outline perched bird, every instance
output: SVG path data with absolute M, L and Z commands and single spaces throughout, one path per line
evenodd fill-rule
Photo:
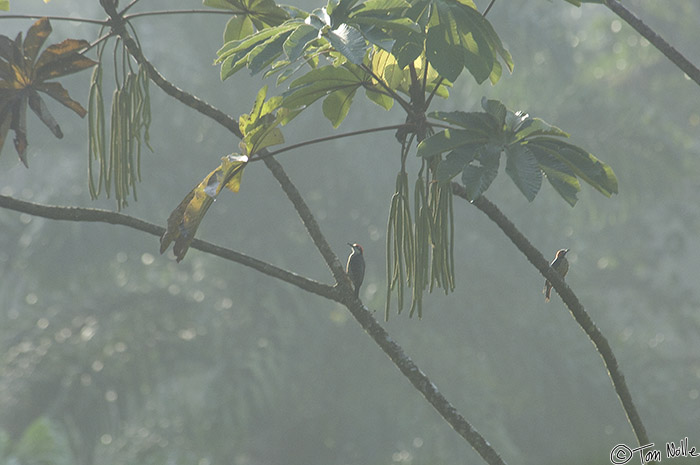
M 363 255 L 363 248 L 359 244 L 353 243 L 348 243 L 348 245 L 352 247 L 352 251 L 348 258 L 346 268 L 346 272 L 354 286 L 356 296 L 359 297 L 359 293 L 360 287 L 363 281 L 365 270 L 365 263 Z
M 556 271 L 564 278 L 568 272 L 569 266 L 568 261 L 565 256 L 569 251 L 569 249 L 561 249 L 557 251 L 555 258 L 551 263 L 550 266 Z M 550 281 L 546 280 L 545 285 L 543 292 L 545 295 L 545 300 L 547 303 L 550 299 L 552 284 Z

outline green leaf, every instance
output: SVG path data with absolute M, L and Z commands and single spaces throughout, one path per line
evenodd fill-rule
M 528 149 L 525 145 L 517 144 L 506 147 L 506 172 L 511 178 L 526 198 L 530 201 L 534 200 L 541 187 L 542 179 L 542 173 L 536 158 Z
M 474 144 L 475 145 L 467 145 L 451 152 L 438 164 L 436 172 L 436 178 L 439 183 L 447 183 L 464 169 L 466 165 L 472 161 L 477 154 L 477 149 L 478 145 Z
M 381 49 L 375 49 L 371 59 L 371 67 L 374 74 L 382 78 L 387 85 L 394 90 L 399 89 L 407 91 L 408 88 L 404 81 L 408 78 L 410 81 L 410 76 L 408 76 L 407 71 L 402 69 L 398 64 L 394 56 L 390 53 Z
M 411 7 L 410 3 L 405 0 L 368 0 L 354 8 L 350 17 L 355 18 L 360 15 L 375 15 L 378 17 L 388 16 L 394 14 L 399 14 Z
M 333 47 L 352 63 L 359 66 L 363 62 L 368 46 L 362 34 L 357 28 L 342 23 L 338 28 L 329 31 L 324 35 Z
M 477 82 L 481 83 L 489 77 L 494 84 L 500 77 L 502 69 L 497 60 L 499 55 L 511 72 L 513 67 L 512 57 L 505 49 L 491 24 L 484 18 L 471 1 L 441 0 L 416 1 L 408 13 L 410 17 L 420 24 L 424 23 L 426 14 L 430 12 L 426 53 L 430 62 L 442 76 L 452 81 L 459 75 L 453 68 L 460 66 L 468 69 Z
M 476 162 L 468 165 L 464 168 L 462 176 L 462 181 L 465 187 L 466 193 L 469 200 L 473 201 L 485 192 L 489 187 L 498 174 L 501 150 L 497 147 L 490 144 L 480 147 Z
M 302 54 L 307 45 L 318 38 L 319 30 L 313 26 L 304 24 L 295 29 L 288 37 L 283 46 L 284 51 L 291 62 L 297 60 Z
M 339 67 L 335 67 L 329 65 L 310 71 L 291 83 L 290 88 L 284 95 L 282 106 L 292 110 L 309 105 L 321 98 L 337 90 L 349 88 L 356 88 L 362 85 L 364 76 L 359 68 L 351 71 L 347 66 Z
M 470 146 L 474 144 L 485 144 L 489 141 L 481 132 L 465 129 L 448 129 L 437 133 L 423 140 L 417 147 L 417 156 L 425 158 L 429 158 L 435 155 L 460 148 L 464 146 Z
M 0 0 L 0 10 L 9 11 L 10 7 L 10 5 L 9 0 Z M 0 148 L 1 150 L 1 145 Z
M 457 2 L 437 0 L 436 4 L 441 16 L 441 25 L 448 10 L 449 12 L 448 26 L 458 38 L 464 55 L 463 61 L 465 66 L 479 84 L 489 78 L 492 72 L 496 58 L 492 44 L 479 28 L 489 24 L 475 8 Z M 443 7 L 449 5 L 448 9 Z
M 594 156 L 581 148 L 563 141 L 549 137 L 542 136 L 527 140 L 526 147 L 536 156 L 547 155 L 551 156 L 561 161 L 570 167 L 577 176 L 592 186 L 604 195 L 609 196 L 618 192 L 618 186 L 617 179 L 611 167 L 599 160 Z
M 263 86 L 258 93 L 252 109 L 249 114 L 242 114 L 239 118 L 239 128 L 243 134 L 242 145 L 245 149 L 246 155 L 251 156 L 266 147 L 283 143 L 284 139 L 281 130 L 277 127 L 282 119 L 286 116 L 284 113 L 273 114 L 280 106 L 282 98 L 278 96 L 265 101 L 267 90 L 267 86 Z
M 401 70 L 415 61 L 423 53 L 425 38 L 422 33 L 415 33 L 407 31 L 395 31 L 391 36 L 396 40 L 391 50 L 392 55 L 396 58 L 398 64 Z
M 227 23 L 225 28 L 223 37 L 224 39 L 224 43 L 243 39 L 255 33 L 253 24 L 250 18 L 245 15 L 234 15 Z
M 233 11 L 234 13 L 247 16 L 258 30 L 279 25 L 289 18 L 287 12 L 276 4 L 273 0 L 204 0 L 203 4 L 206 6 L 219 9 L 225 9 Z
M 545 136 L 568 137 L 570 135 L 557 127 L 549 124 L 538 118 L 532 118 L 527 115 L 524 116 L 526 117 L 520 126 L 519 126 L 514 134 L 515 140 L 519 140 L 537 136 Z
M 390 110 L 393 106 L 394 102 L 393 98 L 383 93 L 368 88 L 365 90 L 367 98 L 376 104 L 380 106 L 386 110 Z
M 482 108 L 496 120 L 500 127 L 505 126 L 506 122 L 505 122 L 508 111 L 506 107 L 500 101 L 487 99 L 484 97 L 481 102 Z
M 228 42 L 221 47 L 217 52 L 218 59 L 214 63 L 221 63 L 221 79 L 225 80 L 250 63 L 252 59 L 261 54 L 262 54 L 253 64 L 258 67 L 261 63 L 270 63 L 281 51 L 281 44 L 284 43 L 275 41 L 281 37 L 286 38 L 293 30 L 301 24 L 298 20 L 293 20 L 276 27 L 272 27 L 240 40 Z
M 522 130 L 524 125 L 528 124 L 531 119 L 528 114 L 522 111 L 513 111 L 508 109 L 504 120 L 505 124 L 505 131 L 514 134 Z
M 251 75 L 255 75 L 272 63 L 275 59 L 281 55 L 283 51 L 283 45 L 284 43 L 291 33 L 291 31 L 285 31 L 277 36 L 259 45 L 252 49 L 248 56 L 248 68 L 250 69 Z
M 322 107 L 324 115 L 332 124 L 336 129 L 347 115 L 349 111 L 357 87 L 348 87 L 350 88 L 341 89 L 333 92 L 326 97 L 323 103 Z
M 546 178 L 552 187 L 573 207 L 576 203 L 578 199 L 577 194 L 581 189 L 579 181 L 574 172 L 567 164 L 548 154 L 541 152 L 533 152 Z
M 454 82 L 461 73 L 465 65 L 464 56 L 464 50 L 459 42 L 459 38 L 452 35 L 446 26 L 439 24 L 428 29 L 425 46 L 427 59 L 440 75 L 452 82 Z

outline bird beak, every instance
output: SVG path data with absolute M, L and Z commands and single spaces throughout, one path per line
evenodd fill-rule
M 351 247 L 353 247 L 353 244 L 349 242 L 346 244 L 349 245 Z

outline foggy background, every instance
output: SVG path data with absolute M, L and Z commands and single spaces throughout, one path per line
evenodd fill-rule
M 181 264 L 158 252 L 158 239 L 121 226 L 56 222 L 0 209 L 0 458 L 4 463 L 109 464 L 441 464 L 484 462 L 426 403 L 342 307 L 233 263 L 191 250 Z M 700 448 L 700 406 L 699 173 L 700 89 L 646 41 L 603 6 L 540 1 L 496 3 L 488 17 L 515 60 L 515 70 L 495 86 L 479 85 L 464 71 L 446 101 L 436 98 L 431 109 L 479 111 L 482 96 L 500 99 L 508 108 L 524 110 L 572 134 L 572 141 L 611 165 L 619 179 L 619 194 L 607 199 L 585 184 L 574 209 L 547 184 L 530 204 L 502 171 L 486 194 L 546 256 L 570 247 L 567 280 L 612 346 L 655 449 L 685 438 Z M 456 292 L 425 297 L 423 320 L 393 313 L 384 326 L 445 395 L 510 464 L 606 464 L 615 444 L 637 444 L 600 358 L 558 297 L 544 304 L 543 279 L 493 223 L 472 205 L 455 198 Z M 399 145 L 390 132 L 310 146 L 278 157 L 310 206 L 336 253 L 344 260 L 353 241 L 364 245 L 367 270 L 361 298 L 382 319 L 385 295 L 385 239 L 387 214 L 399 164 Z M 125 213 L 165 226 L 169 212 L 228 154 L 238 150 L 238 140 L 214 122 L 175 101 L 151 83 L 151 152 L 143 152 L 138 203 L 131 199 Z M 278 184 L 261 163 L 246 168 L 239 194 L 223 193 L 204 219 L 196 236 L 328 283 L 332 277 Z M 248 112 L 261 81 L 244 70 L 223 83 L 214 62 L 228 16 L 201 14 L 141 18 L 133 22 L 146 56 L 169 81 L 235 116 Z M 47 97 L 47 104 L 66 134 L 59 143 L 31 112 L 28 118 L 28 171 L 20 164 L 9 139 L 0 158 L 0 193 L 42 203 L 116 209 L 114 199 L 90 200 L 87 185 L 87 122 Z M 697 65 L 700 61 L 699 3 L 638 0 L 625 3 Z M 11 0 L 11 12 L 105 18 L 97 2 Z M 359 93 L 341 132 L 404 122 L 400 111 L 386 112 Z M 283 129 L 287 144 L 334 133 L 318 103 Z M 99 31 L 92 25 L 54 21 L 47 45 L 68 37 L 95 40 Z M 90 70 L 60 82 L 86 107 Z M 133 11 L 201 7 L 200 2 L 141 1 Z M 34 20 L 7 20 L 0 15 L 0 32 L 11 37 L 28 29 Z M 110 98 L 113 76 L 105 69 L 105 99 Z M 418 161 L 410 155 L 410 180 L 414 182 Z M 308 9 L 323 6 L 307 0 L 295 5 Z M 111 62 L 111 43 L 104 54 Z

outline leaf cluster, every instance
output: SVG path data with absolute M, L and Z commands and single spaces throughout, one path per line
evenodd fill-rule
M 90 45 L 85 40 L 67 39 L 60 43 L 51 45 L 40 54 L 38 53 L 52 30 L 49 19 L 43 18 L 32 24 L 23 41 L 21 31 L 14 40 L 4 35 L 0 35 L 0 151 L 10 129 L 15 133 L 14 145 L 22 163 L 27 166 L 26 151 L 28 143 L 27 138 L 26 110 L 27 105 L 51 131 L 59 139 L 63 137 L 60 126 L 49 110 L 39 93 L 47 94 L 82 117 L 88 112 L 80 104 L 71 98 L 65 88 L 59 83 L 50 81 L 82 70 L 93 66 L 97 63 L 79 53 Z
M 272 0 L 250 3 L 206 0 L 204 5 L 225 7 L 238 13 L 229 21 L 224 35 L 225 43 L 217 53 L 223 79 L 227 79 L 245 67 L 253 74 L 263 73 L 263 78 L 276 75 L 278 86 L 306 66 L 311 70 L 292 82 L 281 105 L 292 110 L 300 111 L 324 97 L 323 112 L 336 128 L 345 117 L 357 90 L 363 86 L 370 100 L 387 109 L 397 100 L 402 101 L 398 93 L 406 94 L 413 100 L 410 85 L 420 73 L 423 79 L 422 91 L 448 96 L 443 86 L 455 81 L 465 68 L 480 83 L 488 79 L 495 84 L 502 74 L 501 59 L 510 71 L 513 67 L 512 59 L 489 22 L 479 13 L 471 0 L 371 0 L 361 3 L 357 0 L 330 0 L 325 7 L 308 12 L 276 7 Z
M 533 200 L 541 188 L 543 174 L 555 190 L 572 206 L 577 202 L 577 194 L 580 190 L 580 178 L 608 197 L 617 192 L 617 180 L 611 167 L 583 149 L 561 139 L 569 137 L 567 133 L 556 127 L 523 112 L 509 110 L 500 102 L 483 98 L 482 102 L 483 112 L 435 112 L 429 115 L 433 119 L 448 123 L 453 127 L 441 131 L 422 141 L 418 146 L 417 155 L 428 159 L 441 154 L 448 154 L 438 164 L 436 172 L 437 181 L 446 183 L 459 174 L 470 199 L 474 200 L 486 191 L 498 173 L 502 155 L 505 154 L 506 164 L 505 170 L 518 188 L 529 201 Z

